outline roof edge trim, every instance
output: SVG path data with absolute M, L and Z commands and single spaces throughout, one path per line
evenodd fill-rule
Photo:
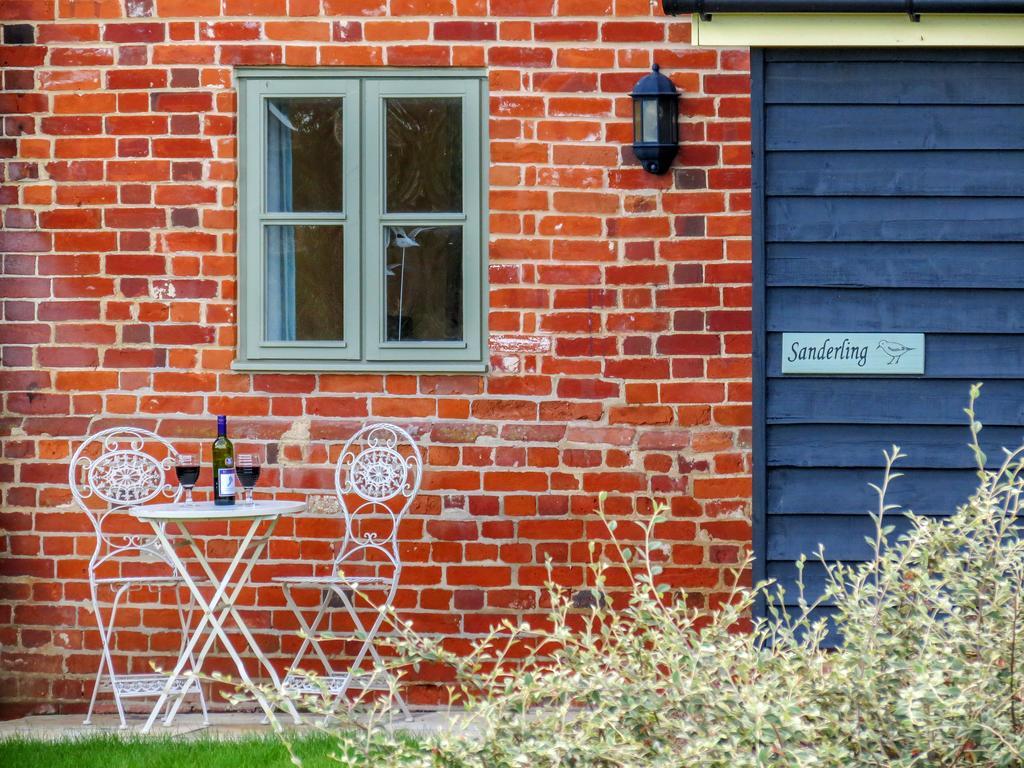
M 810 13 L 905 14 L 912 17 L 924 14 L 1024 14 L 1024 0 L 661 0 L 666 15 L 697 14 L 706 20 L 717 13 L 757 13 L 761 14 L 778 13 L 783 14 Z

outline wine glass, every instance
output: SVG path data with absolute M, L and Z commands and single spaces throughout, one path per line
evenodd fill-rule
M 179 483 L 185 490 L 185 506 L 192 506 L 196 503 L 193 498 L 193 488 L 197 481 L 200 473 L 200 466 L 197 455 L 193 454 L 178 454 L 175 464 L 175 471 Z
M 239 454 L 236 458 L 236 473 L 240 482 L 245 490 L 245 506 L 254 506 L 253 493 L 253 488 L 258 481 L 261 468 L 261 461 L 258 453 L 253 452 Z

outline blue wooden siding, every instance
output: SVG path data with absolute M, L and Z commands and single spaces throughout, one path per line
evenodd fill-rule
M 761 297 L 754 309 L 760 329 L 757 392 L 760 429 L 755 518 L 762 529 L 755 537 L 763 575 L 778 579 L 795 599 L 796 559 L 823 546 L 828 557 L 856 562 L 868 557 L 874 496 L 867 483 L 879 479 L 884 449 L 897 442 L 909 455 L 890 499 L 929 516 L 945 516 L 968 496 L 974 481 L 963 412 L 970 381 L 985 380 L 979 415 L 986 427 L 981 436 L 990 457 L 1024 440 L 1024 150 L 1024 50 L 772 50 L 756 53 L 754 92 L 755 107 L 755 200 L 761 204 L 755 227 Z M 926 374 L 910 378 L 781 377 L 781 333 L 787 331 L 926 332 Z M 811 564 L 804 574 L 813 596 L 824 581 L 822 567 Z M 906 520 L 895 518 L 898 532 Z

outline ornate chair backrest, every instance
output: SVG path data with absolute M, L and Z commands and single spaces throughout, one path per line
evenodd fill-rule
M 181 487 L 169 481 L 168 474 L 173 470 L 178 453 L 170 443 L 149 430 L 130 427 L 113 427 L 89 436 L 74 453 L 69 469 L 69 484 L 73 499 L 93 524 L 97 538 L 96 548 L 90 566 L 92 570 L 116 555 L 134 553 L 169 562 L 153 536 L 112 533 L 107 525 L 114 513 L 123 513 L 133 506 L 144 504 L 158 497 L 174 502 L 181 496 Z
M 398 533 L 401 522 L 419 491 L 422 475 L 422 457 L 419 449 L 408 432 L 397 426 L 383 423 L 364 426 L 343 445 L 336 467 L 335 488 L 345 527 L 344 538 L 335 561 L 335 571 L 347 562 L 372 561 L 389 565 L 395 569 L 395 578 L 401 567 L 398 544 Z

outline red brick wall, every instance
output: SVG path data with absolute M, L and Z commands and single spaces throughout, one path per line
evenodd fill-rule
M 84 434 L 118 422 L 147 426 L 178 442 L 210 436 L 214 414 L 228 414 L 235 441 L 259 440 L 281 456 L 265 473 L 263 488 L 311 495 L 332 487 L 328 451 L 365 418 L 390 418 L 415 430 L 428 460 L 425 490 L 404 530 L 406 568 L 397 604 L 421 626 L 464 642 L 496 617 L 537 611 L 547 555 L 562 585 L 581 585 L 588 541 L 604 536 L 591 511 L 601 490 L 616 515 L 647 508 L 650 496 L 671 502 L 672 518 L 660 532 L 674 543 L 665 577 L 700 601 L 714 601 L 750 535 L 749 86 L 746 52 L 693 49 L 687 20 L 666 20 L 643 0 L 3 0 L 0 10 L 5 29 L 0 156 L 4 259 L 2 349 L 4 404 L 0 557 L 0 697 L 3 713 L 82 710 L 99 657 L 84 568 L 93 547 L 85 517 L 69 505 L 66 459 Z M 235 65 L 486 66 L 490 79 L 490 372 L 487 376 L 236 374 L 229 369 L 235 340 Z M 629 90 L 656 59 L 682 90 L 682 149 L 672 172 L 659 178 L 641 171 L 630 151 Z M 118 647 L 140 672 L 173 646 L 165 609 L 146 594 L 134 599 Z M 338 520 L 310 513 L 288 524 L 273 553 L 277 561 L 310 562 L 329 558 Z M 267 650 L 295 647 L 279 595 L 270 589 L 246 596 L 274 614 L 258 624 Z

